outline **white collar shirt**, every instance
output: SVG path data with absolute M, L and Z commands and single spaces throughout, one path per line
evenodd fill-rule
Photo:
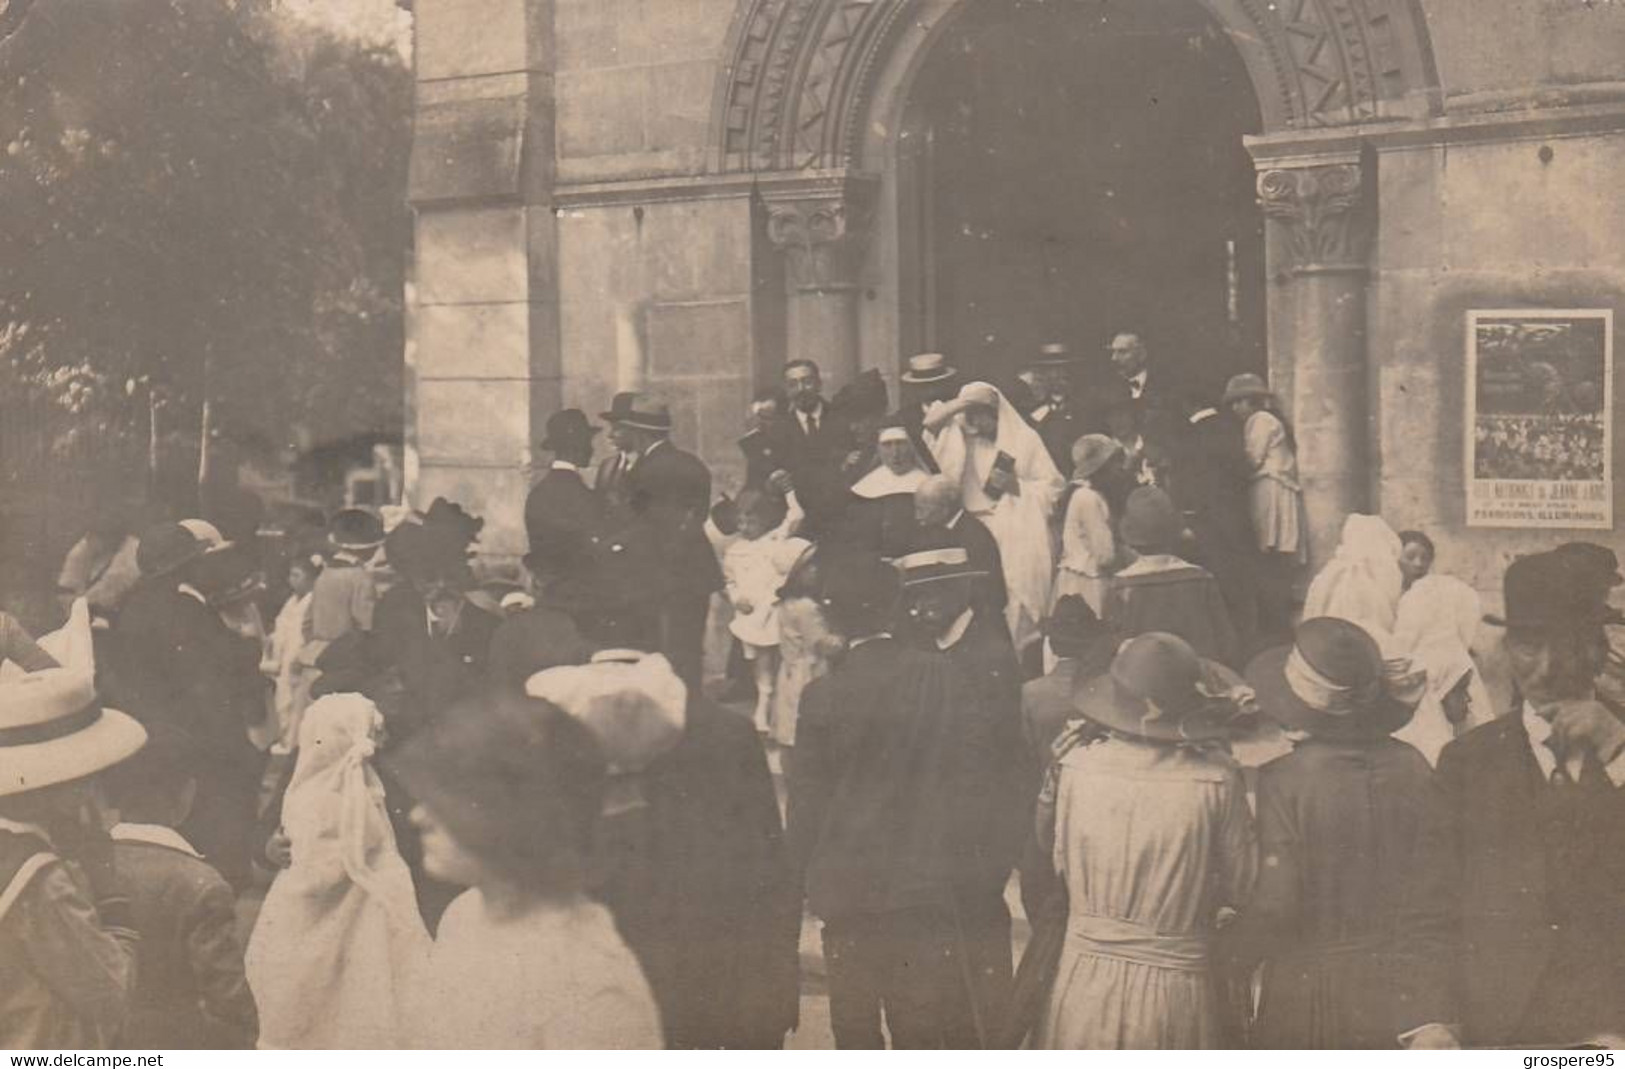
M 1553 728 L 1551 722 L 1539 713 L 1532 704 L 1526 701 L 1522 709 L 1522 720 L 1533 756 L 1541 770 L 1543 779 L 1550 781 L 1557 770 L 1557 757 L 1550 745 Z M 1584 768 L 1584 752 L 1566 754 L 1563 768 L 1572 782 L 1579 782 Z M 1615 787 L 1625 786 L 1625 754 L 1621 754 L 1605 767 L 1605 772 Z

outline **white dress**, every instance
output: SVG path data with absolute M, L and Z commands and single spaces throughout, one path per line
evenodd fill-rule
M 478 888 L 460 894 L 443 915 L 414 1018 L 417 1046 L 433 1049 L 660 1049 L 663 1044 L 658 1008 L 636 959 L 622 939 L 607 908 L 585 899 L 539 905 L 517 919 L 494 916 Z
M 1061 762 L 1055 813 L 1054 864 L 1067 883 L 1069 902 L 1068 928 L 1051 995 L 1032 1038 L 1034 1047 L 1053 1049 L 1212 1049 L 1233 1042 L 1222 1028 L 1222 1003 L 1209 968 L 1209 948 L 1219 908 L 1244 904 L 1256 873 L 1256 838 L 1240 769 L 1223 753 L 1165 746 L 1114 737 L 1071 751 Z
M 740 539 L 728 548 L 722 563 L 730 602 L 748 601 L 751 607 L 749 612 L 741 612 L 736 608 L 730 626 L 732 634 L 750 647 L 776 647 L 780 642 L 778 592 L 796 561 L 810 544 L 805 540 L 771 532 L 753 540 Z
M 1260 550 L 1292 555 L 1302 560 L 1307 556 L 1306 522 L 1296 458 L 1287 441 L 1285 426 L 1277 416 L 1267 411 L 1257 411 L 1248 418 L 1243 431 L 1245 453 L 1251 465 L 1250 511 Z
M 1081 595 L 1098 616 L 1103 615 L 1106 595 L 1110 580 L 1105 568 L 1117 554 L 1112 530 L 1109 507 L 1104 497 L 1090 485 L 1079 483 L 1074 485 L 1061 530 L 1062 555 L 1053 593 L 1054 602 L 1069 594 Z

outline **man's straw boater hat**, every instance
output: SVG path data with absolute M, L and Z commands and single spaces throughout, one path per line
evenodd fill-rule
M 902 577 L 905 586 L 913 587 L 939 581 L 955 579 L 971 579 L 985 577 L 988 573 L 971 565 L 967 553 L 963 548 L 950 547 L 941 549 L 918 551 L 897 559 L 894 563 Z
M 901 375 L 901 381 L 905 383 L 919 385 L 945 381 L 954 378 L 958 373 L 956 369 L 949 365 L 945 356 L 940 353 L 925 353 L 909 357 L 907 370 Z
M 0 798 L 79 780 L 119 763 L 140 749 L 148 736 L 140 724 L 124 713 L 102 707 L 96 699 L 88 607 L 82 599 L 75 602 L 65 632 L 67 643 L 63 666 L 25 674 L 0 685 Z

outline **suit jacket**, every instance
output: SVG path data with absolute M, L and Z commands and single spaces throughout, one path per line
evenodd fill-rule
M 392 724 L 391 731 L 403 738 L 459 699 L 474 692 L 487 678 L 487 660 L 500 619 L 466 600 L 453 630 L 445 636 L 431 636 L 424 600 L 410 584 L 399 584 L 384 594 L 377 607 L 374 634 L 381 656 L 398 670 L 409 697 L 406 730 Z
M 767 429 L 767 443 L 783 469 L 789 473 L 794 483 L 798 499 L 806 513 L 805 530 L 812 536 L 830 530 L 839 520 L 847 503 L 846 492 L 853 480 L 843 468 L 847 455 L 857 447 L 850 423 L 825 402 L 820 413 L 817 434 L 808 434 L 793 410 L 774 421 Z
M 535 484 L 526 498 L 524 518 L 531 553 L 537 556 L 537 563 L 554 570 L 565 570 L 583 553 L 585 543 L 602 534 L 606 523 L 605 499 L 588 487 L 580 472 L 554 468 Z
M 1608 783 L 1572 788 L 1585 793 L 1588 818 L 1566 826 L 1585 829 L 1580 855 L 1558 872 L 1548 851 L 1554 831 L 1541 815 L 1549 787 L 1541 773 L 1519 714 L 1507 714 L 1446 745 L 1441 754 L 1425 814 L 1414 893 L 1401 919 L 1408 959 L 1398 978 L 1403 986 L 1404 1029 L 1428 1023 L 1460 1023 L 1466 1045 L 1488 1046 L 1580 1038 L 1533 1035 L 1522 1029 L 1545 988 L 1604 965 L 1625 962 L 1625 824 L 1625 791 Z M 1592 1000 L 1585 1008 L 1611 1017 L 1614 1031 L 1625 1029 L 1625 1002 L 1615 974 L 1613 984 L 1595 988 L 1568 986 L 1568 1002 Z M 1584 912 L 1561 907 L 1578 897 L 1590 905 Z
M 1091 430 L 1107 433 L 1106 414 L 1114 407 L 1126 405 L 1135 412 L 1139 431 L 1146 442 L 1168 450 L 1175 450 L 1186 425 L 1183 411 L 1185 407 L 1184 393 L 1169 385 L 1167 376 L 1155 367 L 1148 369 L 1145 386 L 1139 398 L 1133 398 L 1130 383 L 1114 372 L 1107 374 L 1090 392 L 1095 404 L 1095 412 L 1088 420 Z
M 627 499 L 640 545 L 647 546 L 659 574 L 672 590 L 689 594 L 709 594 L 723 588 L 722 570 L 704 528 L 710 506 L 711 474 L 702 461 L 665 440 L 646 453 L 633 467 L 626 480 Z
M 221 875 L 200 858 L 171 846 L 139 841 L 116 840 L 113 850 L 120 881 L 131 896 L 131 919 L 141 938 L 137 948 L 137 981 L 120 1046 L 138 1049 L 251 1049 L 258 1032 L 256 1007 L 244 974 L 243 947 L 236 934 L 235 895 Z
M 798 1021 L 800 897 L 784 846 L 782 824 L 767 760 L 748 720 L 730 713 L 698 695 L 690 695 L 682 740 L 637 779 L 646 805 L 605 818 L 597 834 L 600 897 L 612 911 L 630 948 L 637 954 L 659 1006 L 668 1045 L 674 1048 L 777 1048 Z
M 967 512 L 962 512 L 950 527 L 916 527 L 916 539 L 911 551 L 956 548 L 965 549 L 969 566 L 986 573 L 986 577 L 978 581 L 977 605 L 984 611 L 999 614 L 1004 612 L 1008 597 L 1002 564 L 1002 555 L 995 539 L 982 521 Z
M 1233 419 L 1221 413 L 1186 427 L 1175 462 L 1169 493 L 1188 519 L 1198 546 L 1205 556 L 1228 558 L 1240 554 L 1250 554 L 1256 547 L 1249 506 L 1251 471 L 1243 450 L 1241 429 Z
M 622 455 L 617 451 L 600 462 L 596 470 L 593 489 L 606 513 L 611 516 L 628 512 L 630 507 L 629 497 L 630 489 Z

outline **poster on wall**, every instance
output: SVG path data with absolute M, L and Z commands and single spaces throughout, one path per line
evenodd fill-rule
M 1470 310 L 1467 325 L 1467 521 L 1470 526 L 1531 528 L 1604 529 L 1612 528 L 1613 323 L 1611 310 L 1541 310 Z

